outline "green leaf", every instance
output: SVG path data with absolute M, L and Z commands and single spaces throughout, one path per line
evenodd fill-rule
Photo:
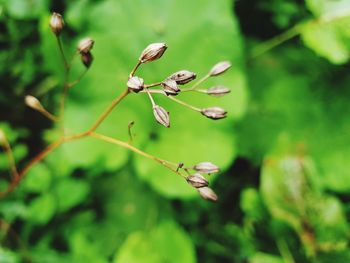
M 26 191 L 31 192 L 44 192 L 48 190 L 50 186 L 51 182 L 51 172 L 46 165 L 42 163 L 38 163 L 29 170 L 28 174 L 24 177 L 23 182 L 24 188 L 25 186 Z
M 30 220 L 34 223 L 41 224 L 45 224 L 49 222 L 52 217 L 53 217 L 56 210 L 56 200 L 53 194 L 49 193 L 46 193 L 36 198 L 31 201 L 28 208 L 29 210 L 29 216 Z
M 5 0 L 5 6 L 7 10 L 11 16 L 17 19 L 28 19 L 35 18 L 41 14 L 46 10 L 48 9 L 48 0 Z
M 193 244 L 187 234 L 173 222 L 168 221 L 162 223 L 157 227 L 148 232 L 137 232 L 130 234 L 124 243 L 120 248 L 114 259 L 114 263 L 128 262 L 129 263 L 156 263 L 167 262 L 171 263 L 180 262 L 184 262 L 189 263 L 196 262 Z
M 67 210 L 81 203 L 86 199 L 88 195 L 90 190 L 90 186 L 86 181 L 68 178 L 65 178 L 55 183 L 54 191 L 57 197 L 58 203 L 58 210 L 62 212 Z

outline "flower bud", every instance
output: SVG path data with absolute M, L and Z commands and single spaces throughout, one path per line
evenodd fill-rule
M 0 145 L 5 145 L 7 141 L 6 138 L 6 136 L 3 130 L 1 128 L 0 130 Z
M 153 109 L 153 113 L 158 123 L 159 123 L 164 126 L 168 128 L 170 127 L 170 121 L 168 112 L 165 109 L 158 105 L 154 105 Z
M 213 87 L 212 87 L 204 91 L 209 95 L 219 97 L 229 93 L 232 91 L 226 87 L 222 86 L 215 86 Z
M 53 33 L 57 36 L 59 36 L 64 26 L 64 22 L 62 16 L 58 13 L 53 12 L 53 13 L 50 20 L 50 26 Z
M 175 80 L 177 84 L 182 85 L 187 83 L 195 79 L 196 78 L 196 74 L 192 72 L 185 70 L 181 70 L 171 75 L 169 78 L 170 79 Z
M 168 95 L 177 95 L 180 90 L 177 85 L 176 81 L 171 79 L 167 79 L 161 83 L 162 88 L 163 86 L 164 92 Z
M 219 172 L 219 167 L 210 162 L 201 162 L 193 167 L 193 169 L 201 173 L 209 174 L 217 172 Z
M 231 63 L 228 61 L 223 61 L 214 65 L 210 71 L 209 70 L 209 75 L 212 76 L 217 76 L 223 73 L 228 70 L 231 66 Z
M 166 44 L 164 43 L 155 43 L 148 45 L 143 51 L 139 59 L 139 60 L 141 63 L 145 63 L 153 61 L 159 59 L 163 54 L 167 48 Z
M 29 95 L 25 96 L 25 104 L 29 107 L 35 110 L 36 110 L 40 111 L 44 109 L 42 105 L 38 99 L 33 96 Z
M 78 47 L 78 49 L 77 47 L 79 53 L 86 53 L 90 52 L 93 47 L 94 43 L 94 40 L 90 38 L 86 38 L 84 39 L 83 39 L 79 42 Z
M 91 53 L 92 52 L 88 52 L 86 53 L 80 53 L 81 55 L 81 60 L 83 64 L 84 64 L 86 68 L 89 68 L 91 65 L 93 61 L 93 57 Z
M 186 177 L 186 181 L 192 186 L 196 188 L 199 188 L 208 186 L 209 184 L 206 178 L 204 178 L 201 174 L 197 173 L 196 174 L 190 175 Z
M 201 110 L 202 115 L 203 115 L 211 119 L 221 119 L 226 117 L 227 112 L 223 109 L 219 107 L 209 107 L 211 108 L 206 108 Z
M 213 201 L 217 201 L 218 198 L 214 191 L 212 189 L 208 187 L 200 187 L 202 188 L 197 188 L 198 191 L 202 198 L 206 199 L 207 200 Z
M 144 86 L 144 81 L 143 79 L 136 76 L 134 76 L 129 79 L 127 83 L 127 86 L 130 92 L 131 91 L 137 93 L 142 90 L 143 90 Z

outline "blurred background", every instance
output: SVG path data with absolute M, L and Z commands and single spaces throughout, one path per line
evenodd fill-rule
M 199 107 L 219 106 L 228 110 L 228 118 L 218 121 L 213 121 L 169 101 L 165 97 L 155 96 L 156 101 L 170 112 L 172 128 L 166 129 L 154 121 L 150 102 L 144 94 L 131 95 L 119 105 L 99 128 L 99 132 L 128 141 L 128 123 L 133 120 L 134 145 L 161 158 L 191 165 L 204 161 L 210 161 L 220 166 L 222 171 L 210 177 L 210 184 L 220 199 L 215 203 L 205 201 L 182 179 L 156 163 L 116 146 L 90 139 L 65 144 L 32 168 L 15 191 L 0 199 L 0 263 L 26 262 L 41 263 L 71 262 L 116 263 L 191 263 L 198 262 L 213 263 L 250 262 L 254 263 L 349 262 L 350 175 L 348 167 L 350 159 L 350 63 L 350 0 L 192 0 L 77 0 L 73 1 L 37 0 L 0 0 L 0 127 L 9 139 L 19 169 L 58 136 L 58 128 L 39 113 L 25 106 L 24 97 L 29 94 L 37 97 L 49 111 L 57 113 L 62 90 L 64 70 L 55 38 L 48 25 L 52 11 L 62 13 L 66 25 L 62 33 L 63 46 L 68 58 L 73 54 L 80 39 L 89 36 L 95 40 L 93 64 L 85 78 L 70 91 L 64 121 L 71 132 L 80 132 L 90 126 L 111 100 L 124 90 L 128 75 L 143 49 L 151 42 L 166 42 L 169 47 L 161 60 L 142 66 L 138 74 L 148 83 L 160 81 L 176 71 L 186 69 L 196 72 L 200 78 L 216 63 L 223 60 L 231 60 L 233 67 L 225 74 L 209 80 L 200 86 L 206 88 L 221 84 L 232 89 L 228 96 L 217 98 L 202 94 L 181 94 L 177 97 Z M 5 190 L 10 180 L 6 155 L 0 151 L 0 188 Z M 84 68 L 77 59 L 72 69 L 71 80 L 77 78 Z

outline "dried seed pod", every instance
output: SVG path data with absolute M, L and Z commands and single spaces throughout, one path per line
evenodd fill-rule
M 201 162 L 194 166 L 193 169 L 201 173 L 210 174 L 221 171 L 220 170 L 219 167 L 214 164 L 210 162 Z
M 53 13 L 50 20 L 50 24 L 49 24 L 52 31 L 56 36 L 59 36 L 64 26 L 64 22 L 62 17 L 59 13 L 53 12 Z
M 228 88 L 223 86 L 215 86 L 213 87 L 212 87 L 204 91 L 209 95 L 219 97 L 229 93 L 232 91 Z
M 167 48 L 166 44 L 164 43 L 152 43 L 145 48 L 141 54 L 139 60 L 141 63 L 145 63 L 153 61 L 159 59 L 163 54 Z
M 91 65 L 93 61 L 93 57 L 91 53 L 92 52 L 88 52 L 86 53 L 80 53 L 81 57 L 81 60 L 83 64 L 84 64 L 86 68 L 89 68 Z
M 226 71 L 231 67 L 231 63 L 228 61 L 223 61 L 214 65 L 210 71 L 209 70 L 209 75 L 212 76 L 217 76 L 222 74 Z
M 79 43 L 77 48 L 79 53 L 86 53 L 90 52 L 93 47 L 94 43 L 94 40 L 90 38 L 85 38 L 83 39 L 79 42 Z
M 213 201 L 217 201 L 218 198 L 214 191 L 212 189 L 208 187 L 200 187 L 202 188 L 197 188 L 198 191 L 202 198 L 206 199 L 207 200 Z
M 153 113 L 158 123 L 159 123 L 164 126 L 168 128 L 170 127 L 170 123 L 169 114 L 165 109 L 158 105 L 154 105 L 153 108 Z
M 161 83 L 162 88 L 163 86 L 164 92 L 168 95 L 177 95 L 180 91 L 180 90 L 177 85 L 176 81 L 171 79 L 167 79 Z
M 223 109 L 219 107 L 209 107 L 211 108 L 206 108 L 201 110 L 202 115 L 203 115 L 211 119 L 221 119 L 226 117 L 227 112 Z
M 36 110 L 40 111 L 44 109 L 42 105 L 39 100 L 35 97 L 30 95 L 26 95 L 28 96 L 25 96 L 25 104 L 29 107 L 35 110 Z
M 3 130 L 1 128 L 0 130 L 0 145 L 5 145 L 7 141 L 6 138 L 6 136 Z
M 130 92 L 131 91 L 137 93 L 142 90 L 144 89 L 144 80 L 142 78 L 135 76 L 129 79 L 127 83 L 127 86 Z
M 168 79 L 170 79 L 176 81 L 177 84 L 182 85 L 183 85 L 195 79 L 196 78 L 196 74 L 187 70 L 182 70 L 177 72 L 176 72 L 169 77 Z
M 196 188 L 198 188 L 205 187 L 209 185 L 209 183 L 206 178 L 204 178 L 201 174 L 197 173 L 195 174 L 193 174 L 186 177 L 186 181 L 192 186 Z

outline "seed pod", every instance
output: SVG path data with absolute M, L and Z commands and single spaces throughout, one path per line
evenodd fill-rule
M 167 48 L 166 44 L 164 43 L 154 43 L 149 45 L 143 50 L 143 51 L 140 56 L 139 60 L 141 63 L 145 63 L 153 61 L 159 59 L 163 54 Z
M 80 53 L 81 55 L 81 60 L 83 64 L 84 64 L 86 68 L 89 68 L 91 65 L 93 61 L 93 57 L 91 53 L 92 52 L 88 52 L 86 53 Z
M 26 95 L 28 96 L 25 96 L 25 104 L 29 107 L 35 110 L 36 110 L 40 111 L 44 109 L 42 105 L 39 100 L 35 97 L 30 95 Z
M 171 79 L 167 79 L 161 83 L 162 88 L 163 86 L 164 92 L 168 95 L 177 95 L 180 91 L 180 90 L 177 85 L 176 81 Z
M 210 162 L 201 162 L 194 166 L 193 169 L 201 173 L 209 174 L 213 173 L 218 172 L 220 171 L 219 167 L 214 164 Z
M 200 187 L 202 188 L 197 188 L 198 191 L 202 198 L 206 199 L 207 200 L 213 201 L 217 201 L 218 198 L 214 191 L 212 189 L 208 187 Z
M 196 78 L 196 74 L 187 70 L 182 70 L 177 72 L 176 72 L 169 77 L 168 79 L 170 79 L 176 81 L 177 84 L 182 85 L 183 85 L 195 79 Z
M 222 74 L 226 71 L 231 67 L 231 63 L 228 61 L 223 61 L 214 65 L 210 71 L 209 70 L 209 75 L 212 76 L 217 76 Z
M 227 112 L 223 109 L 219 107 L 209 107 L 211 108 L 206 108 L 201 110 L 202 115 L 203 115 L 211 119 L 221 119 L 226 117 Z
M 59 36 L 64 26 L 64 22 L 62 17 L 59 13 L 53 12 L 53 13 L 50 20 L 50 27 L 53 33 L 57 36 Z
M 190 175 L 186 177 L 186 181 L 192 186 L 196 188 L 199 188 L 208 186 L 209 184 L 206 178 L 204 178 L 201 174 L 197 173 L 196 174 Z
M 131 91 L 137 93 L 142 90 L 144 89 L 144 80 L 142 78 L 135 76 L 129 79 L 127 83 L 127 86 L 130 92 Z
M 232 91 L 226 87 L 222 86 L 215 86 L 213 87 L 212 87 L 204 91 L 209 95 L 219 97 L 229 93 Z
M 0 130 L 0 145 L 5 145 L 7 141 L 6 138 L 6 136 L 3 130 L 1 128 Z
M 153 109 L 153 113 L 158 123 L 159 123 L 164 126 L 168 128 L 170 127 L 170 123 L 169 114 L 165 109 L 158 105 L 154 105 Z
M 84 39 L 83 39 L 79 42 L 78 47 L 78 49 L 77 47 L 79 53 L 86 53 L 90 52 L 93 47 L 94 43 L 94 40 L 90 38 L 86 38 Z

